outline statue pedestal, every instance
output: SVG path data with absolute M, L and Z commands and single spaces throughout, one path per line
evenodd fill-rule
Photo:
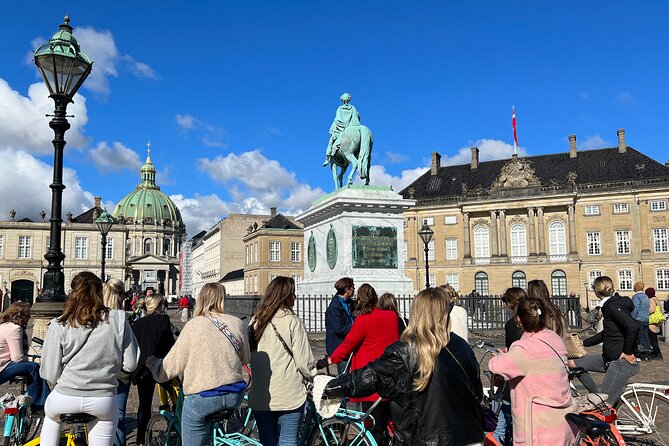
M 31 316 L 33 324 L 32 337 L 36 337 L 43 340 L 45 339 L 48 327 L 48 323 L 54 318 L 63 314 L 64 302 L 36 302 L 31 308 Z M 29 341 L 36 352 L 41 352 L 41 346 Z
M 404 234 L 404 211 L 415 205 L 415 200 L 406 200 L 389 187 L 351 185 L 340 189 L 314 202 L 310 209 L 298 216 L 297 220 L 304 224 L 304 241 L 307 251 L 303 281 L 297 287 L 297 295 L 318 295 L 331 296 L 335 294 L 334 283 L 341 277 L 352 277 L 358 289 L 364 283 L 372 284 L 379 295 L 388 292 L 398 295 L 412 293 L 414 289 L 412 281 L 405 275 L 404 266 L 405 251 Z

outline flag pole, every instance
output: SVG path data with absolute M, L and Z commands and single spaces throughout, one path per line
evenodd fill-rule
M 514 156 L 517 156 L 518 139 L 517 138 L 516 117 L 515 114 L 515 106 L 512 105 L 512 126 L 513 130 L 514 146 Z

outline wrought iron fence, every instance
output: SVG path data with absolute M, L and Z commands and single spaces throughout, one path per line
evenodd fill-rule
M 468 329 L 473 330 L 498 330 L 503 329 L 506 322 L 511 318 L 511 314 L 500 296 L 460 296 L 456 304 L 465 308 L 468 315 Z M 308 333 L 320 333 L 325 332 L 325 311 L 334 297 L 330 295 L 302 295 L 297 298 L 294 309 L 296 313 L 304 323 Z M 582 319 L 580 315 L 580 297 L 554 296 L 550 299 L 561 311 L 569 328 L 577 329 L 582 327 Z M 411 305 L 413 301 L 414 295 L 398 295 L 396 298 L 400 314 L 406 318 L 410 318 Z

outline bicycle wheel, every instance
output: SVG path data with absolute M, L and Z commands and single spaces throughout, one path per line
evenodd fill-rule
M 625 443 L 620 443 L 610 431 L 603 436 L 592 439 L 579 432 L 577 436 L 575 441 L 574 446 L 621 446 Z
M 170 425 L 170 423 L 166 416 L 159 414 L 151 416 L 147 425 L 145 441 L 145 445 L 150 446 L 181 446 L 181 439 L 179 434 Z
M 669 445 L 669 397 L 662 392 L 645 389 L 630 388 L 623 393 L 616 407 L 618 414 L 616 425 L 619 431 L 625 436 L 646 436 L 653 439 L 658 445 Z
M 337 418 L 332 418 L 323 421 L 315 426 L 311 433 L 311 437 L 307 443 L 308 446 L 378 446 L 369 431 L 361 429 L 358 424 Z

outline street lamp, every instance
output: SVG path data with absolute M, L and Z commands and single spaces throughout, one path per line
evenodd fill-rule
M 108 213 L 106 209 L 104 209 L 99 217 L 95 221 L 96 224 L 102 236 L 101 243 L 102 247 L 101 268 L 101 280 L 105 283 L 105 264 L 106 256 L 107 236 L 111 228 L 117 221 L 113 216 Z
M 67 106 L 91 71 L 93 62 L 82 52 L 72 33 L 73 28 L 69 24 L 70 20 L 67 15 L 59 29 L 48 42 L 37 49 L 34 54 L 35 62 L 55 103 L 55 110 L 49 125 L 54 130 L 54 162 L 53 181 L 50 186 L 52 193 L 50 224 L 50 242 L 45 258 L 49 262 L 43 280 L 44 292 L 39 302 L 64 302 L 67 297 L 64 291 L 64 274 L 61 264 L 65 257 L 61 249 L 62 193 L 65 187 L 62 181 L 63 166 L 64 134 L 70 127 L 66 114 Z
M 426 281 L 426 289 L 430 288 L 429 277 L 429 257 L 428 259 L 429 248 L 428 246 L 431 240 L 434 233 L 432 229 L 426 224 L 424 224 L 418 233 L 420 237 L 424 244 L 425 259 Z

